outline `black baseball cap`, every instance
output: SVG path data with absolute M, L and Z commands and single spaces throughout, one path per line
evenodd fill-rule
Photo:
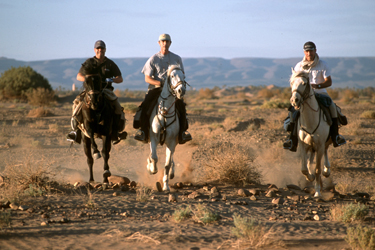
M 101 40 L 99 40 L 95 42 L 94 48 L 96 49 L 100 47 L 105 49 L 106 47 L 105 43 Z
M 315 50 L 316 48 L 315 44 L 313 42 L 309 41 L 305 43 L 303 47 L 304 50 L 306 51 L 311 50 Z

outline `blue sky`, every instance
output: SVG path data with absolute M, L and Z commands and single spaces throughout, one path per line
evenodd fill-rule
M 172 38 L 171 50 L 184 58 L 193 57 L 220 57 L 228 59 L 242 57 L 287 58 L 303 56 L 302 45 L 310 39 L 316 43 L 319 56 L 324 57 L 342 57 L 375 56 L 375 0 L 319 0 L 315 1 L 267 0 L 176 0 L 172 1 L 168 0 L 109 0 L 105 1 L 89 0 L 0 0 L 0 56 L 20 60 L 29 61 L 72 58 L 86 58 L 94 55 L 93 48 L 95 40 L 102 39 L 107 43 L 107 56 L 111 58 L 138 57 L 149 57 L 159 50 L 157 40 L 160 33 L 169 33 Z

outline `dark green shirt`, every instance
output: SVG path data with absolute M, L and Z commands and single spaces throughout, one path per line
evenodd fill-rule
M 84 68 L 84 66 L 89 65 L 90 65 L 96 68 L 99 68 L 99 73 L 101 77 L 104 84 L 106 78 L 111 78 L 119 76 L 121 76 L 121 72 L 117 65 L 111 60 L 106 57 L 105 58 L 103 63 L 99 63 L 99 61 L 94 55 L 94 57 L 87 59 L 82 65 L 79 71 L 82 75 L 85 75 Z M 107 87 L 113 90 L 112 84 L 108 84 Z

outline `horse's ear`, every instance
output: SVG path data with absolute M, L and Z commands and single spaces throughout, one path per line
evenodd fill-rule
M 295 71 L 293 67 L 290 69 L 292 70 L 292 74 L 295 74 Z

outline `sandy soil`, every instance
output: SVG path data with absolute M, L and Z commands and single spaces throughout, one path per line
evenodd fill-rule
M 264 249 L 351 249 L 344 239 L 349 225 L 331 220 L 329 211 L 333 204 L 362 201 L 369 205 L 370 212 L 364 224 L 375 228 L 374 194 L 375 166 L 375 123 L 371 120 L 358 118 L 364 110 L 374 109 L 374 106 L 352 105 L 342 107 L 351 124 L 340 130 L 349 142 L 344 146 L 330 150 L 332 170 L 331 178 L 323 183 L 331 189 L 324 191 L 322 200 L 316 200 L 311 197 L 309 185 L 301 176 L 298 154 L 281 149 L 281 143 L 287 135 L 281 128 L 286 111 L 278 109 L 262 109 L 251 106 L 239 107 L 234 104 L 218 104 L 215 109 L 207 110 L 199 114 L 190 112 L 190 131 L 194 138 L 193 142 L 178 146 L 174 157 L 176 165 L 176 176 L 172 183 L 184 182 L 183 188 L 172 188 L 171 192 L 178 201 L 169 203 L 169 194 L 155 191 L 156 182 L 161 181 L 165 152 L 163 147 L 158 147 L 159 173 L 153 176 L 148 175 L 146 168 L 146 159 L 149 153 L 149 145 L 134 141 L 132 125 L 133 114 L 127 114 L 128 123 L 126 129 L 130 135 L 128 139 L 112 148 L 110 162 L 111 175 L 125 176 L 141 186 L 148 186 L 154 190 L 147 202 L 137 201 L 137 193 L 134 188 L 120 189 L 94 189 L 87 193 L 84 188 L 73 189 L 72 185 L 77 182 L 84 183 L 89 177 L 82 146 L 74 144 L 71 148 L 64 135 L 69 131 L 70 103 L 61 103 L 50 110 L 55 115 L 41 118 L 26 117 L 32 107 L 25 104 L 2 103 L 0 113 L 1 134 L 0 139 L 0 174 L 7 166 L 29 161 L 36 164 L 48 163 L 53 170 L 56 180 L 67 188 L 63 191 L 39 197 L 31 197 L 22 201 L 29 208 L 25 211 L 13 209 L 11 227 L 0 230 L 0 249 L 216 249 L 244 248 L 231 232 L 234 214 L 256 218 L 268 228 L 267 238 L 269 243 Z M 201 182 L 200 153 L 207 142 L 219 139 L 246 143 L 256 156 L 255 161 L 263 175 L 262 184 L 253 184 L 240 187 Z M 177 223 L 172 214 L 182 206 L 196 206 L 201 204 L 221 217 L 218 221 L 206 225 L 191 219 Z M 237 123 L 226 124 L 226 118 L 233 115 L 234 110 L 236 117 L 256 118 L 264 120 L 258 129 L 244 129 Z M 95 180 L 100 183 L 103 163 L 101 159 L 94 164 Z M 258 195 L 238 196 L 239 188 L 246 190 L 259 189 Z M 276 197 L 266 197 L 272 183 L 275 187 Z M 357 192 L 369 193 L 371 198 L 363 200 Z M 220 194 L 214 197 L 210 191 L 215 186 Z M 272 204 L 273 198 L 281 198 L 284 202 Z M 319 220 L 313 218 L 317 213 Z

